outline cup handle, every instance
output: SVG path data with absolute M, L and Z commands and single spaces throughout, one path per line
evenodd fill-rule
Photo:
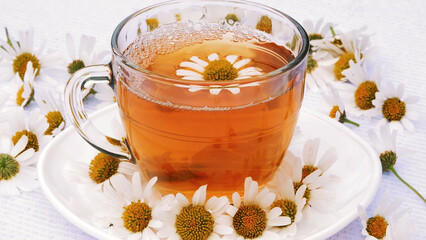
M 121 140 L 115 139 L 107 136 L 97 129 L 90 119 L 88 119 L 83 102 L 83 90 L 89 86 L 99 83 L 107 83 L 109 84 L 113 82 L 111 64 L 107 65 L 97 65 L 89 66 L 79 70 L 72 75 L 65 87 L 64 94 L 64 98 L 65 112 L 68 118 L 74 126 L 79 134 L 92 146 L 98 150 L 111 156 L 122 159 L 130 160 L 131 156 L 128 150 L 126 142 Z

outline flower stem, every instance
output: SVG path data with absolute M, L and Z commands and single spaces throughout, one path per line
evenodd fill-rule
M 354 125 L 358 127 L 361 126 L 359 124 L 355 122 L 348 119 L 344 119 L 346 120 L 343 122 L 348 123 Z
M 399 175 L 396 171 L 392 165 L 390 168 L 390 169 L 398 179 L 413 191 L 426 203 L 426 199 L 415 189 L 409 184 L 399 176 Z
M 331 26 L 330 25 L 330 29 L 333 37 L 337 36 L 336 35 L 336 34 L 333 27 Z

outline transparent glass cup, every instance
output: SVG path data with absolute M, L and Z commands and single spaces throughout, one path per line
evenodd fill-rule
M 303 98 L 307 56 L 309 48 L 309 41 L 306 33 L 298 23 L 286 14 L 264 5 L 243 1 L 226 1 L 218 0 L 187 1 L 180 0 L 160 3 L 136 12 L 125 19 L 119 24 L 113 34 L 111 42 L 113 54 L 111 64 L 90 66 L 76 72 L 69 81 L 65 90 L 65 102 L 67 114 L 82 137 L 98 150 L 126 161 L 133 161 L 138 165 L 141 175 L 146 179 L 158 176 L 156 189 L 164 194 L 179 192 L 189 196 L 202 185 L 208 184 L 208 195 L 223 195 L 230 196 L 234 192 L 243 192 L 245 177 L 252 177 L 261 186 L 270 181 L 281 162 L 291 140 Z M 149 70 L 137 64 L 128 57 L 129 46 L 139 37 L 145 38 L 152 44 L 160 43 L 155 33 L 168 35 L 171 45 L 180 40 L 170 28 L 177 24 L 184 24 L 192 28 L 186 32 L 197 31 L 208 25 L 221 30 L 235 28 L 248 28 L 260 30 L 278 45 L 285 46 L 292 56 L 288 63 L 262 75 L 225 81 L 185 80 L 180 76 L 170 77 Z M 97 83 L 108 83 L 114 88 L 121 118 L 127 135 L 124 140 L 114 139 L 99 132 L 86 116 L 82 99 L 82 90 Z

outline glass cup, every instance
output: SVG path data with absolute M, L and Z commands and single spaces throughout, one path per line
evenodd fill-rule
M 159 3 L 136 12 L 125 19 L 118 25 L 112 36 L 112 62 L 108 65 L 89 66 L 75 73 L 68 82 L 65 91 L 66 112 L 81 136 L 98 150 L 126 161 L 131 160 L 138 165 L 141 175 L 146 179 L 158 176 L 156 189 L 164 194 L 179 192 L 189 196 L 202 185 L 208 184 L 208 195 L 231 196 L 233 192 L 243 192 L 245 177 L 251 177 L 263 186 L 270 180 L 281 163 L 293 134 L 304 93 L 304 82 L 309 42 L 307 34 L 297 22 L 282 12 L 260 4 L 244 1 L 211 0 L 189 1 L 178 0 Z M 214 81 L 199 79 L 186 80 L 176 72 L 181 66 L 174 66 L 162 61 L 155 63 L 163 69 L 172 69 L 176 76 L 160 73 L 151 66 L 145 67 L 139 63 L 161 55 L 168 46 L 179 46 L 174 50 L 195 44 L 207 43 L 218 34 L 223 38 L 228 31 L 242 33 L 243 37 L 229 42 L 230 46 L 216 52 L 217 56 L 224 59 L 228 56 L 245 54 L 253 49 L 233 49 L 233 43 L 248 41 L 247 32 L 253 32 L 260 46 L 272 42 L 278 47 L 270 47 L 266 57 L 286 54 L 287 64 L 273 60 L 274 69 L 259 75 L 246 76 L 232 80 Z M 121 118 L 127 134 L 125 140 L 113 139 L 99 132 L 86 116 L 82 100 L 82 90 L 97 83 L 108 83 L 114 88 Z M 209 28 L 210 37 L 195 41 L 197 33 Z M 204 61 L 204 65 L 213 61 L 203 56 L 195 56 Z M 177 56 L 183 58 L 191 56 L 190 52 Z M 252 61 L 256 61 L 258 54 L 252 54 Z M 131 44 L 137 40 L 139 45 Z M 157 50 L 153 55 L 152 48 Z

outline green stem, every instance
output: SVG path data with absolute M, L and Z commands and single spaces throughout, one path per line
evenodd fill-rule
M 426 199 L 415 189 L 409 184 L 399 176 L 399 175 L 396 171 L 392 165 L 390 168 L 390 169 L 398 179 L 413 191 L 426 203 Z
M 358 127 L 361 126 L 359 124 L 355 122 L 348 119 L 344 119 L 346 120 L 343 122 L 348 123 L 354 125 Z
M 333 37 L 337 36 L 336 35 L 336 34 L 333 27 L 331 26 L 330 25 L 330 29 Z

